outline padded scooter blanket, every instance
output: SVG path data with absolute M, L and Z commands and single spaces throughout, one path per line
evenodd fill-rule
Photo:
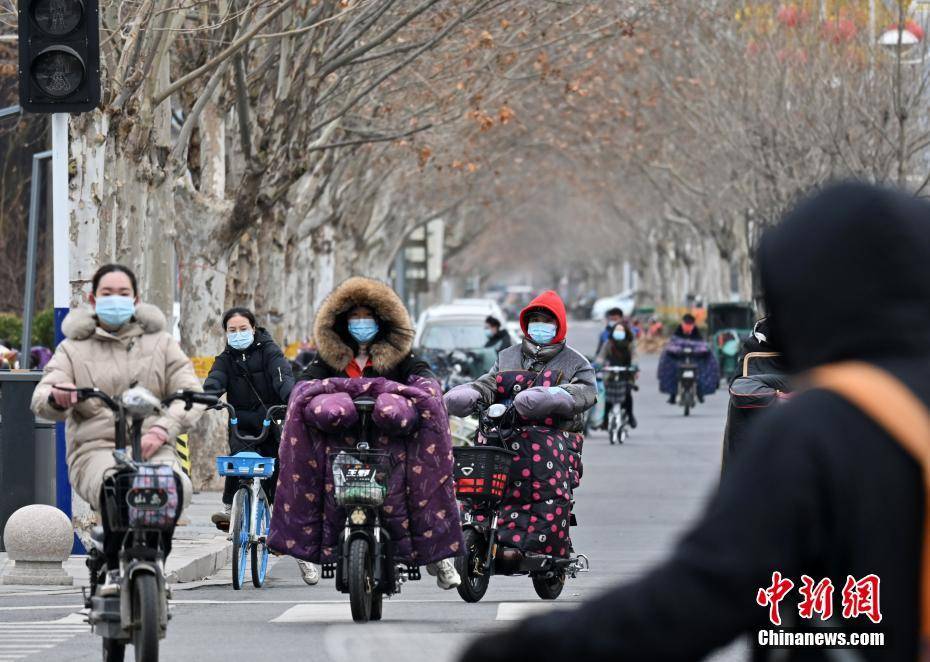
M 381 378 L 336 378 L 298 383 L 291 396 L 279 451 L 280 470 L 268 544 L 272 550 L 317 563 L 336 561 L 335 548 L 345 522 L 345 511 L 335 504 L 331 455 L 356 444 L 358 415 L 352 400 L 365 394 L 376 399 L 372 420 L 375 426 L 372 449 L 389 450 L 394 461 L 382 510 L 383 522 L 393 541 L 395 560 L 422 565 L 458 555 L 463 544 L 460 520 L 452 482 L 453 459 L 448 420 L 438 383 L 415 376 L 408 386 Z
M 689 340 L 678 338 L 672 338 L 667 344 L 660 357 L 658 372 L 658 378 L 661 393 L 668 394 L 677 393 L 679 368 L 686 358 L 684 351 L 688 347 L 694 352 L 689 357 L 698 367 L 698 387 L 701 395 L 705 396 L 716 392 L 720 382 L 719 367 L 716 359 L 711 352 L 706 342 Z
M 520 549 L 524 552 L 543 553 L 566 558 L 570 555 L 571 544 L 570 537 L 571 503 L 573 491 L 579 485 L 583 470 L 581 459 L 583 435 L 558 430 L 551 419 L 539 422 L 524 420 L 513 437 L 507 441 L 509 449 L 516 453 L 511 466 L 507 490 L 502 506 L 499 539 L 501 545 Z M 507 371 L 498 374 L 498 394 L 496 401 L 508 404 L 519 391 L 534 385 L 538 379 L 536 373 L 525 371 Z M 546 386 L 557 384 L 546 384 L 545 379 L 537 385 Z

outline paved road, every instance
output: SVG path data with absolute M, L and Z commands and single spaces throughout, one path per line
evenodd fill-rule
M 301 583 L 294 561 L 277 559 L 265 589 L 233 592 L 226 573 L 188 589 L 176 590 L 168 639 L 163 642 L 163 660 L 225 661 L 237 654 L 248 660 L 272 655 L 277 659 L 334 661 L 366 659 L 366 654 L 385 660 L 451 660 L 469 637 L 506 625 L 508 621 L 537 609 L 564 609 L 618 582 L 634 577 L 665 554 L 684 526 L 698 513 L 717 478 L 725 401 L 719 393 L 686 419 L 656 392 L 654 357 L 644 357 L 642 387 L 636 403 L 640 426 L 623 447 L 609 447 L 602 432 L 591 437 L 584 449 L 586 476 L 577 494 L 579 527 L 573 534 L 577 549 L 590 555 L 592 571 L 569 584 L 557 604 L 538 601 L 527 578 L 495 578 L 484 601 L 473 605 L 462 603 L 455 592 L 441 592 L 429 578 L 407 585 L 402 595 L 384 604 L 384 622 L 362 626 L 351 623 L 346 597 L 336 593 L 329 579 L 312 588 Z M 9 596 L 0 594 L 0 662 L 16 659 L 77 662 L 99 659 L 99 641 L 79 625 L 79 601 L 74 594 Z M 599 326 L 584 323 L 575 325 L 571 337 L 583 352 L 590 352 Z M 739 660 L 745 656 L 736 649 L 714 659 Z

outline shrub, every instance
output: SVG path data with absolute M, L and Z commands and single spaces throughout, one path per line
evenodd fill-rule
M 22 323 L 20 318 L 16 315 L 12 313 L 0 313 L 0 342 L 10 347 L 16 348 L 20 347 L 22 334 Z
M 55 344 L 54 313 L 54 309 L 48 308 L 36 314 L 33 320 L 33 326 L 32 337 L 33 345 L 54 348 Z

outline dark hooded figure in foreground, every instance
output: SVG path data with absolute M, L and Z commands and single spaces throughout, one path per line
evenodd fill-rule
M 772 409 L 754 428 L 752 442 L 738 455 L 704 514 L 672 551 L 671 557 L 640 579 L 613 590 L 570 613 L 560 612 L 526 621 L 508 632 L 481 638 L 463 660 L 698 660 L 744 633 L 757 643 L 760 631 L 773 629 L 763 590 L 772 586 L 775 571 L 795 584 L 779 607 L 783 626 L 822 632 L 883 631 L 885 646 L 845 651 L 843 659 L 913 661 L 919 658 L 921 557 L 925 517 L 925 488 L 919 462 L 871 418 L 834 392 L 814 388 L 796 395 L 784 406 Z M 902 381 L 925 406 L 930 399 L 930 206 L 909 196 L 861 184 L 835 185 L 802 204 L 763 239 L 759 253 L 763 288 L 789 368 L 794 374 L 841 361 L 858 360 L 883 369 Z M 880 578 L 880 622 L 842 616 L 848 578 L 862 580 L 871 574 Z M 798 618 L 802 575 L 833 580 L 833 618 L 827 623 Z M 786 660 L 841 659 L 821 650 L 787 650 Z M 769 659 L 769 651 L 754 648 L 754 660 Z

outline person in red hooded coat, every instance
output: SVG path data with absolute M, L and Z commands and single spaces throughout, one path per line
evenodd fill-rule
M 514 400 L 514 406 L 521 415 L 529 419 L 539 419 L 548 416 L 557 417 L 563 421 L 562 428 L 571 431 L 580 431 L 584 429 L 583 413 L 596 403 L 595 371 L 584 356 L 566 344 L 567 318 L 564 303 L 556 292 L 550 290 L 542 293 L 520 312 L 520 321 L 525 337 L 521 343 L 502 350 L 490 371 L 474 382 L 456 387 L 446 394 L 445 401 L 450 414 L 468 416 L 480 399 L 486 404 L 493 404 L 497 387 L 496 376 L 499 372 L 529 370 L 535 372 L 551 372 L 549 386 L 535 386 L 520 393 Z

